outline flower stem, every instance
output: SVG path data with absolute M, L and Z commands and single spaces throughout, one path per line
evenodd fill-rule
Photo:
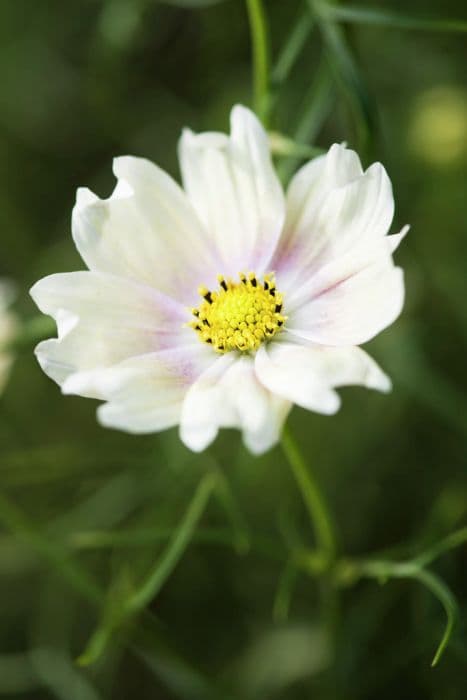
M 262 0 L 246 0 L 248 13 L 253 55 L 253 82 L 255 111 L 265 124 L 267 118 L 269 98 L 269 51 L 268 30 L 265 12 L 264 11 Z
M 282 435 L 281 446 L 291 468 L 302 495 L 306 507 L 315 532 L 317 546 L 326 557 L 328 566 L 334 561 L 337 549 L 334 525 L 327 504 L 319 486 L 311 470 L 307 466 L 298 446 L 289 429 L 285 427 Z

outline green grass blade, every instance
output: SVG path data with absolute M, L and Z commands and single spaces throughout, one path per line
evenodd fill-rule
M 419 565 L 423 567 L 428 565 L 437 558 L 446 552 L 459 546 L 467 542 L 467 527 L 466 527 L 452 533 L 439 542 L 435 544 L 427 550 L 416 557 L 415 560 Z
M 319 68 L 313 81 L 303 101 L 303 105 L 300 111 L 301 115 L 293 133 L 292 144 L 296 145 L 314 141 L 321 129 L 331 109 L 333 102 L 333 96 L 332 83 L 328 67 L 324 62 Z M 296 153 L 279 165 L 278 170 L 282 182 L 286 183 L 304 156 L 309 158 L 318 155 L 317 149 L 309 146 L 304 147 L 312 150 L 313 154 Z
M 331 5 L 325 5 L 325 11 L 328 16 L 336 21 L 373 25 L 419 31 L 448 32 L 467 32 L 467 21 L 446 19 L 431 17 L 419 17 L 380 8 L 350 7 Z
M 101 598 L 101 592 L 98 586 L 84 568 L 80 566 L 68 552 L 48 535 L 42 535 L 35 525 L 31 524 L 16 505 L 11 502 L 5 495 L 0 493 L 0 520 L 9 530 L 42 558 L 55 568 L 58 572 L 70 585 L 91 602 L 98 602 Z
M 434 574 L 425 569 L 421 569 L 414 577 L 426 586 L 439 601 L 443 607 L 445 611 L 447 619 L 444 632 L 436 651 L 432 661 L 432 667 L 437 665 L 451 637 L 458 615 L 458 607 L 456 599 L 450 590 L 442 580 Z
M 43 685 L 49 689 L 58 700 L 100 700 L 101 696 L 87 678 L 79 671 L 65 652 L 58 649 L 43 647 L 34 649 L 29 653 L 34 668 Z
M 328 16 L 322 5 L 314 0 L 308 0 L 308 5 L 312 16 L 316 18 L 325 44 L 327 58 L 335 79 L 348 103 L 354 116 L 359 144 L 361 150 L 369 149 L 376 130 L 376 111 L 368 92 L 353 55 L 348 45 L 342 28 Z
M 280 575 L 274 600 L 273 607 L 273 618 L 278 622 L 284 622 L 288 619 L 292 594 L 298 575 L 298 570 L 294 560 L 289 560 L 284 567 Z

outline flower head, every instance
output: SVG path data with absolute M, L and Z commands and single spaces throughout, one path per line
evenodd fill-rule
M 0 393 L 2 392 L 6 384 L 10 371 L 13 360 L 13 355 L 8 346 L 14 337 L 16 332 L 17 324 L 15 315 L 9 309 L 14 296 L 13 287 L 7 282 L 0 279 Z
M 110 198 L 102 200 L 86 189 L 79 189 L 72 219 L 73 238 L 89 271 L 53 275 L 39 281 L 30 291 L 40 310 L 57 320 L 58 338 L 41 342 L 35 351 L 42 368 L 65 392 L 102 400 L 97 416 L 103 425 L 138 433 L 157 431 L 179 424 L 182 441 L 194 450 L 202 450 L 214 439 L 220 427 L 239 427 L 247 446 L 256 454 L 270 448 L 278 439 L 284 421 L 293 403 L 320 413 L 335 414 L 341 403 L 335 388 L 353 383 L 388 392 L 391 381 L 359 346 L 393 322 L 402 310 L 404 291 L 402 271 L 393 265 L 392 254 L 407 230 L 388 237 L 394 209 L 391 183 L 382 165 L 377 162 L 364 172 L 356 153 L 338 144 L 300 169 L 284 194 L 272 164 L 267 137 L 256 117 L 244 107 L 236 106 L 231 113 L 231 134 L 184 132 L 179 145 L 183 189 L 158 167 L 144 159 L 123 156 L 113 161 L 117 184 Z

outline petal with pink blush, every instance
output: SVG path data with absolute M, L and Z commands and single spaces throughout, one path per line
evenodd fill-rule
M 104 426 L 139 434 L 157 432 L 173 426 L 179 423 L 184 398 L 189 387 L 213 359 L 207 359 L 198 346 L 188 346 L 182 349 L 167 350 L 129 359 L 113 367 L 94 373 L 94 378 L 88 377 L 94 384 L 96 393 L 107 402 L 98 408 L 98 420 Z M 69 380 L 68 389 L 72 388 L 73 379 L 78 385 L 82 379 L 77 375 Z
M 119 181 L 112 195 L 107 199 L 100 199 L 87 189 L 78 190 L 76 204 L 73 211 L 72 226 L 74 240 L 83 259 L 91 270 L 118 275 L 149 285 L 186 304 L 193 304 L 199 284 L 214 282 L 218 266 L 206 234 L 184 192 L 168 175 L 148 160 L 127 156 L 114 159 L 114 172 Z
M 404 283 L 402 270 L 394 266 L 390 257 L 384 252 L 362 266 L 359 260 L 342 259 L 322 270 L 322 274 L 311 282 L 308 299 L 302 302 L 289 312 L 287 329 L 292 335 L 325 345 L 358 345 L 368 341 L 397 319 L 402 310 L 404 301 Z
M 185 308 L 176 302 L 151 288 L 126 279 L 110 275 L 91 272 L 76 272 L 52 275 L 41 280 L 31 289 L 31 295 L 41 311 L 53 317 L 57 321 L 58 338 L 41 342 L 36 349 L 38 359 L 46 374 L 60 384 L 76 372 L 111 366 L 131 356 L 144 354 L 160 349 L 193 343 L 193 332 L 184 326 L 188 316 Z
M 301 170 L 292 181 L 287 194 L 287 217 L 282 238 L 274 259 L 277 276 L 281 278 L 284 291 L 298 287 L 309 279 L 319 268 L 338 257 L 346 254 L 356 245 L 384 236 L 388 231 L 393 217 L 394 207 L 391 183 L 382 165 L 376 162 L 363 174 L 357 155 L 338 145 L 331 148 L 327 156 L 319 158 L 317 165 L 301 174 Z
M 238 105 L 231 112 L 231 137 L 220 134 L 197 134 L 185 129 L 180 143 L 179 152 L 184 188 L 200 219 L 208 231 L 218 256 L 222 261 L 222 266 L 218 271 L 226 275 L 237 276 L 238 272 L 252 270 L 259 274 L 267 271 L 282 228 L 285 215 L 284 197 L 281 186 L 272 164 L 267 136 L 259 121 L 251 111 Z

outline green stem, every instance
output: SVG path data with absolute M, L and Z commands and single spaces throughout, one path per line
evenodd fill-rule
M 159 591 L 179 561 L 190 541 L 212 493 L 218 484 L 215 474 L 209 473 L 202 479 L 188 508 L 180 524 L 173 534 L 162 556 L 156 563 L 153 569 L 144 583 L 132 596 L 127 603 L 127 611 L 132 612 L 137 612 L 147 606 Z
M 298 446 L 287 426 L 282 433 L 281 445 L 301 492 L 306 507 L 315 532 L 318 548 L 325 554 L 328 565 L 334 561 L 337 549 L 334 525 L 322 492 L 312 472 L 307 466 Z
M 265 122 L 267 117 L 269 97 L 269 51 L 268 32 L 265 12 L 263 7 L 262 0 L 246 0 L 249 20 L 253 57 L 253 70 L 254 100 L 255 110 L 259 117 Z
M 446 612 L 446 622 L 444 631 L 433 658 L 431 666 L 436 666 L 448 644 L 458 617 L 458 606 L 456 598 L 443 581 L 432 572 L 424 568 L 420 563 L 421 557 L 410 561 L 396 562 L 385 560 L 367 559 L 350 563 L 350 569 L 354 572 L 349 582 L 354 583 L 361 577 L 373 578 L 383 584 L 390 579 L 411 579 L 422 583 L 440 602 Z

